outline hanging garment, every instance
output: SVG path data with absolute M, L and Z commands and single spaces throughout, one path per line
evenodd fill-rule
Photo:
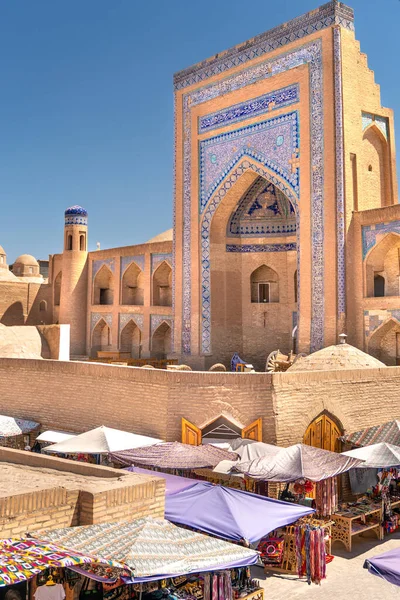
M 315 501 L 316 507 L 316 513 L 321 516 L 329 516 L 337 511 L 338 498 L 337 489 L 337 478 L 333 477 L 316 483 L 316 497 Z
M 352 493 L 356 495 L 365 493 L 369 489 L 373 487 L 377 484 L 378 480 L 377 475 L 379 469 L 370 469 L 356 468 L 349 471 L 349 476 L 351 488 Z
M 37 588 L 34 595 L 35 600 L 64 600 L 66 596 L 64 588 L 61 584 L 56 584 L 54 585 L 43 585 Z

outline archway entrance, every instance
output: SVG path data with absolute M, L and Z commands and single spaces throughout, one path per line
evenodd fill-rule
M 316 417 L 308 427 L 303 438 L 303 443 L 314 447 L 340 453 L 341 449 L 341 443 L 338 438 L 344 433 L 341 427 L 334 418 L 325 413 L 324 413 Z

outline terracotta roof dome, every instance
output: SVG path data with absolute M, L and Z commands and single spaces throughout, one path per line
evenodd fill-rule
M 352 346 L 346 343 L 339 343 L 341 344 L 329 346 L 309 355 L 303 358 L 299 358 L 288 370 L 288 372 L 317 371 L 348 369 L 385 368 L 385 364 L 375 358 Z
M 65 210 L 65 216 L 72 215 L 78 215 L 87 217 L 88 215 L 87 210 L 79 205 L 75 205 L 70 207 Z
M 148 240 L 146 243 L 154 243 L 159 242 L 172 241 L 173 239 L 173 230 L 172 228 L 168 230 L 167 230 Z
M 22 255 L 21 255 L 15 260 L 14 265 L 16 265 L 37 266 L 38 267 L 39 265 L 36 259 L 32 256 L 28 254 L 24 254 Z

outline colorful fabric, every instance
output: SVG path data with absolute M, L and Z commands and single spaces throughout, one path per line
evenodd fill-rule
M 329 516 L 336 512 L 338 507 L 337 477 L 327 479 L 316 483 L 316 497 L 315 501 L 316 505 L 316 513 L 320 516 Z
M 30 420 L 26 420 L 0 415 L 0 437 L 11 437 L 29 433 L 38 427 L 39 427 L 39 423 Z
M 325 532 L 324 528 L 318 527 L 312 527 L 308 525 L 298 526 L 295 529 L 295 538 L 296 554 L 298 577 L 306 577 L 308 584 L 313 583 L 320 584 L 322 579 L 326 578 L 326 559 Z
M 218 539 L 178 527 L 165 520 L 148 517 L 130 522 L 102 524 L 46 531 L 41 534 L 42 539 L 69 548 L 107 559 L 113 558 L 129 566 L 134 573 L 135 581 L 169 577 L 186 574 L 233 568 L 257 563 L 258 555 L 255 551 Z
M 70 551 L 50 543 L 42 543 L 36 540 L 30 539 L 19 540 L 8 539 L 0 541 L 0 588 L 30 579 L 49 567 L 69 567 L 87 564 L 96 570 L 96 563 L 101 563 L 99 566 L 107 567 L 109 578 L 117 577 L 123 574 L 127 575 L 131 573 L 125 566 L 113 560 L 99 559 L 93 556 Z
M 366 428 L 343 436 L 339 438 L 343 442 L 348 443 L 354 446 L 361 447 L 367 446 L 381 442 L 386 442 L 400 447 L 400 420 L 394 420 L 383 424 Z

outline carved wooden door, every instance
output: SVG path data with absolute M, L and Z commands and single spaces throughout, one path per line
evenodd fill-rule
M 262 441 L 262 418 L 259 418 L 246 427 L 242 431 L 242 438 L 250 439 L 257 441 Z
M 202 433 L 200 429 L 182 417 L 182 443 L 193 445 L 201 445 L 202 441 Z

